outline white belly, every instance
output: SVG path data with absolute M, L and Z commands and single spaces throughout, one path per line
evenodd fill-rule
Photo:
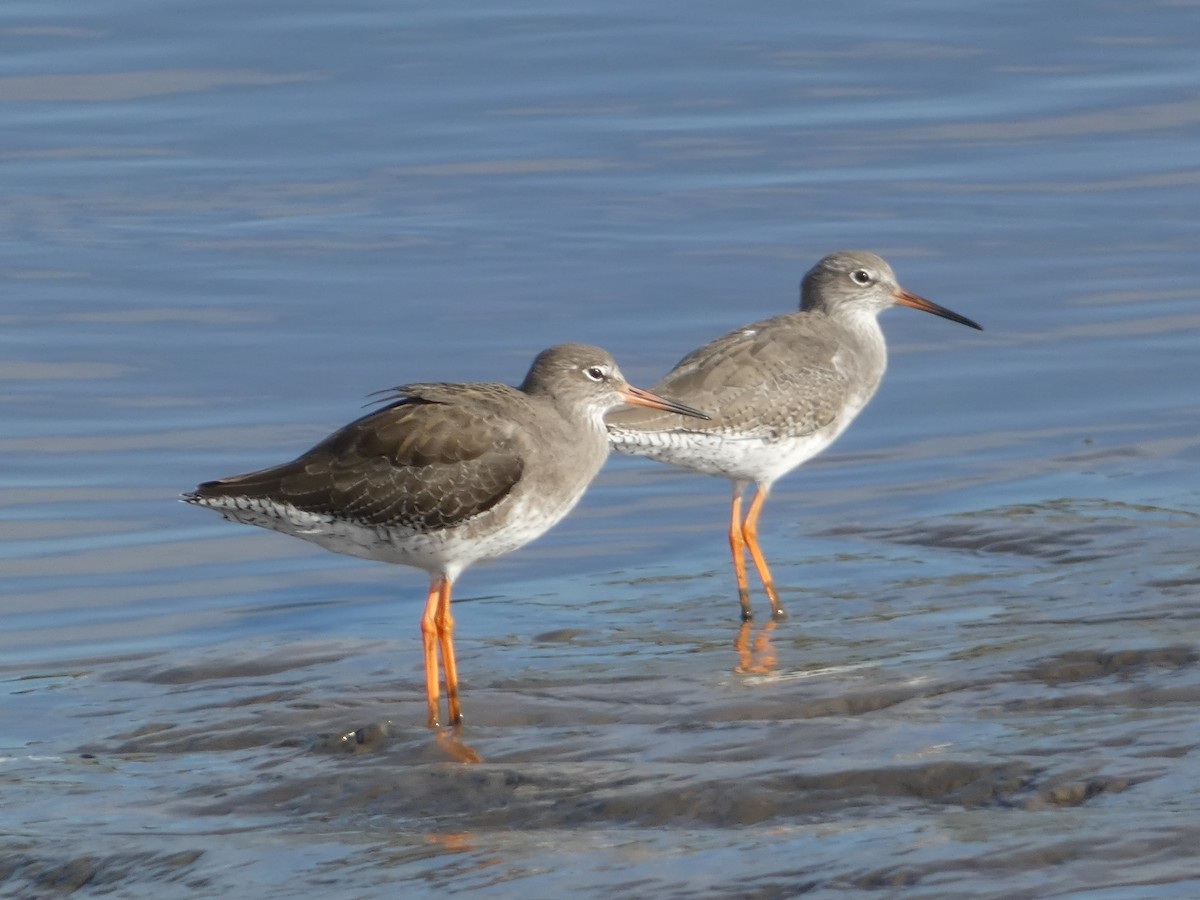
M 640 456 L 706 474 L 756 482 L 771 483 L 817 454 L 831 443 L 838 436 L 832 429 L 804 436 L 777 438 L 773 440 L 713 434 L 681 433 L 654 433 L 639 435 L 637 442 L 614 441 L 615 448 L 622 453 Z

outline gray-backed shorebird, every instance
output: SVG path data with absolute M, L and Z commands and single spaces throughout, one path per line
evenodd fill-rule
M 510 552 L 543 534 L 574 508 L 610 451 L 603 416 L 626 403 L 700 418 L 704 414 L 629 385 L 607 351 L 587 345 L 563 344 L 539 353 L 520 388 L 499 384 L 422 383 L 403 386 L 388 392 L 387 405 L 343 427 L 292 462 L 238 476 L 205 483 L 183 497 L 187 502 L 217 510 L 227 519 L 283 532 L 344 554 L 416 567 L 430 574 L 431 583 L 421 623 L 430 727 L 440 722 L 438 652 L 444 669 L 449 724 L 458 724 L 462 718 L 453 642 L 452 584 L 470 564 Z
M 823 258 L 803 278 L 799 311 L 746 325 L 689 353 L 652 389 L 704 410 L 711 418 L 695 422 L 659 410 L 618 410 L 608 416 L 610 438 L 617 450 L 732 480 L 733 494 L 729 535 L 743 620 L 752 618 L 744 554 L 748 549 L 765 587 L 775 618 L 785 615 L 757 537 L 759 514 L 774 482 L 831 444 L 866 405 L 880 384 L 887 362 L 885 338 L 876 317 L 894 304 L 916 308 L 980 330 L 979 324 L 901 288 L 888 262 L 865 251 L 842 251 Z M 742 496 L 750 483 L 757 487 L 746 514 L 742 516 Z

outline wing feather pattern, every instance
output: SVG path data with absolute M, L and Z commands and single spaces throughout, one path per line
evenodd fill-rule
M 838 357 L 840 347 L 831 324 L 811 313 L 793 313 L 747 325 L 701 347 L 686 356 L 650 390 L 705 410 L 712 418 L 707 422 L 644 408 L 624 408 L 608 415 L 610 431 L 627 434 L 641 432 L 722 433 L 734 430 L 744 437 L 770 438 L 782 430 L 798 435 L 814 432 L 830 424 L 843 409 L 853 388 L 847 368 Z M 804 316 L 804 327 L 790 327 L 796 316 Z
M 465 522 L 496 506 L 516 487 L 524 472 L 520 427 L 514 422 L 512 405 L 504 416 L 497 413 L 495 401 L 503 397 L 507 404 L 524 402 L 524 395 L 507 385 L 413 384 L 394 390 L 391 403 L 341 428 L 295 460 L 266 469 L 200 485 L 188 498 L 196 503 L 230 496 L 288 504 L 308 513 L 342 517 L 365 525 L 431 530 L 451 527 Z

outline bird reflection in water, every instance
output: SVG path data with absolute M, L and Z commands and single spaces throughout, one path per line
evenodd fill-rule
M 776 626 L 776 620 L 771 619 L 756 628 L 752 621 L 743 621 L 739 629 L 734 645 L 740 661 L 733 671 L 737 674 L 771 674 L 777 671 L 778 663 L 777 655 L 771 639 L 771 635 Z
M 456 725 L 449 728 L 441 729 L 436 732 L 436 744 L 455 761 L 466 763 L 483 763 L 483 757 L 471 747 L 462 741 L 460 737 L 461 726 Z

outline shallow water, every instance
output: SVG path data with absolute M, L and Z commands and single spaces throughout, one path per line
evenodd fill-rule
M 862 4 L 851 17 L 841 5 L 550 3 L 413 8 L 384 4 L 100 2 L 81 9 L 10 3 L 0 12 L 6 201 L 0 211 L 0 455 L 0 894 L 371 896 L 469 890 L 493 896 L 667 896 L 1192 897 L 1200 890 L 1197 745 L 1200 456 L 1195 269 L 1200 9 L 1190 3 Z M 575 513 L 536 544 L 463 576 L 455 604 L 467 726 L 438 742 L 425 727 L 418 620 L 425 587 L 420 573 L 336 556 L 175 502 L 195 482 L 287 459 L 354 416 L 370 391 L 413 380 L 519 380 L 537 349 L 567 339 L 609 347 L 634 382 L 649 384 L 687 350 L 739 324 L 794 308 L 799 277 L 821 254 L 854 245 L 885 253 L 908 288 L 982 322 L 983 334 L 905 309 L 884 315 L 893 360 L 879 395 L 835 447 L 777 485 L 763 518 L 763 539 L 791 618 L 741 628 L 723 534 L 729 489 L 722 482 L 615 457 Z M 456 740 L 486 761 L 461 765 Z

